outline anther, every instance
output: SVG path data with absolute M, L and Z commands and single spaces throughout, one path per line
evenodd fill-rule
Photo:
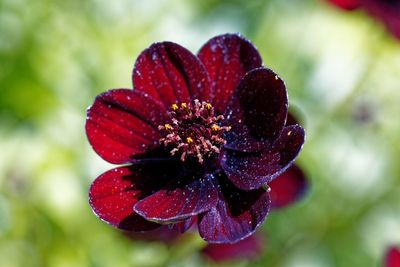
M 187 143 L 189 144 L 193 143 L 193 139 L 191 137 L 187 137 L 186 140 Z
M 165 124 L 164 126 L 165 130 L 170 131 L 173 129 L 171 125 L 169 124 Z
M 213 130 L 211 131 L 217 132 L 221 129 L 220 128 L 218 125 L 214 124 L 213 124 L 211 128 Z
M 206 103 L 205 106 L 209 111 L 212 107 L 213 106 L 209 103 Z
M 174 110 L 175 111 L 179 108 L 177 104 L 173 104 L 171 107 L 173 111 Z
M 182 109 L 187 109 L 188 108 L 186 103 L 182 103 L 181 106 Z

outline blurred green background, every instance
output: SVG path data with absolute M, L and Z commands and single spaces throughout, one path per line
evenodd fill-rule
M 87 193 L 91 180 L 112 167 L 95 154 L 87 142 L 84 129 L 85 111 L 97 94 L 111 88 L 131 87 L 131 69 L 138 54 L 153 42 L 168 40 L 176 42 L 195 52 L 211 37 L 228 32 L 240 32 L 257 46 L 263 57 L 265 65 L 273 69 L 286 81 L 292 108 L 301 118 L 307 131 L 307 142 L 297 162 L 311 179 L 311 190 L 302 202 L 271 214 L 260 231 L 266 238 L 266 248 L 261 258 L 253 262 L 240 261 L 225 264 L 231 266 L 315 267 L 320 266 L 381 266 L 386 247 L 400 242 L 400 42 L 392 38 L 381 26 L 361 12 L 345 13 L 319 0 L 258 0 L 252 1 L 230 0 L 212 0 L 192 1 L 178 0 L 56 1 L 0 0 L 0 267 L 29 266 L 97 266 L 214 266 L 196 252 L 206 244 L 195 234 L 183 237 L 171 248 L 162 243 L 127 240 L 119 231 L 103 223 L 93 215 L 87 200 Z

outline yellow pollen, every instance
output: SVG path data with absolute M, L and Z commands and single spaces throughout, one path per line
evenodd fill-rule
M 211 126 L 211 129 L 215 132 L 219 131 L 220 129 L 220 127 L 218 125 L 214 124 Z
M 206 103 L 205 106 L 209 111 L 212 107 L 213 106 L 209 103 Z
M 291 135 L 292 131 L 290 131 L 286 134 L 289 136 Z
M 186 109 L 187 109 L 187 104 L 186 103 L 182 103 L 181 106 L 181 108 Z
M 172 126 L 169 124 L 165 124 L 164 126 L 167 131 L 168 131 L 172 130 Z
M 194 141 L 193 140 L 191 137 L 187 137 L 186 140 L 187 143 L 190 144 Z
M 170 107 L 175 111 L 179 108 L 177 104 L 174 104 Z

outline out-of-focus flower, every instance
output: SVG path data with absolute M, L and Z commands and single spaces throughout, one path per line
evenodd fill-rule
M 344 9 L 349 10 L 360 8 L 364 9 L 365 11 L 378 20 L 384 23 L 387 28 L 395 37 L 400 38 L 400 0 L 327 0 L 332 3 Z
M 398 247 L 390 247 L 387 252 L 386 254 L 385 263 L 385 267 L 400 267 L 400 251 Z
M 261 256 L 263 252 L 265 247 L 265 243 L 263 238 L 261 234 L 256 233 L 234 244 L 209 244 L 202 250 L 202 254 L 208 258 L 215 262 L 221 262 L 242 259 L 250 260 L 254 260 Z
M 86 128 L 88 139 L 94 150 L 104 159 L 115 164 L 129 164 L 104 173 L 93 182 L 89 194 L 89 200 L 95 214 L 105 222 L 125 230 L 136 231 L 146 231 L 157 228 L 164 224 L 173 224 L 182 232 L 186 231 L 196 219 L 201 237 L 211 243 L 234 243 L 251 235 L 265 219 L 271 206 L 270 193 L 264 188 L 291 166 L 302 147 L 305 135 L 302 127 L 298 125 L 285 126 L 288 106 L 287 92 L 283 81 L 271 70 L 263 67 L 261 58 L 256 49 L 249 41 L 237 34 L 228 34 L 214 37 L 202 47 L 197 57 L 183 47 L 171 42 L 156 43 L 144 51 L 137 60 L 132 74 L 134 89 L 116 89 L 100 94 L 88 110 Z
M 283 208 L 291 204 L 304 196 L 307 191 L 309 183 L 305 176 L 303 172 L 297 165 L 293 165 L 277 179 L 270 183 L 269 185 L 271 189 L 270 197 L 271 197 L 272 208 L 275 209 Z
M 355 9 L 359 7 L 360 7 L 361 3 L 362 0 L 329 0 L 329 1 L 338 6 L 344 9 L 351 10 Z

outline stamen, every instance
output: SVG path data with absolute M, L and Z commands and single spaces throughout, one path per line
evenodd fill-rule
M 211 128 L 214 132 L 217 132 L 221 129 L 220 128 L 218 125 L 214 124 L 213 124 Z
M 222 134 L 230 130 L 231 126 L 220 126 L 224 119 L 224 115 L 216 115 L 213 106 L 208 102 L 196 100 L 189 103 L 171 104 L 171 110 L 168 114 L 170 118 L 170 122 L 159 126 L 158 129 L 164 133 L 163 137 L 159 140 L 164 146 L 172 148 L 170 149 L 171 156 L 179 156 L 182 161 L 190 158 L 197 160 L 201 165 L 207 159 L 220 153 L 220 147 L 227 143 Z
M 173 129 L 171 125 L 169 124 L 165 124 L 164 126 L 165 130 L 170 131 Z
M 177 108 L 179 108 L 177 104 L 173 104 L 171 107 L 173 111 L 174 110 L 175 111 L 179 109 Z

